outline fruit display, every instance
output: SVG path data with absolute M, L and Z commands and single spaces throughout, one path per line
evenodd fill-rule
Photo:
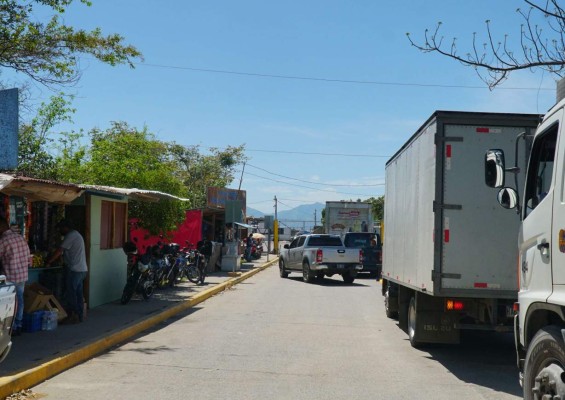
M 45 263 L 45 255 L 41 253 L 35 253 L 33 254 L 32 255 L 32 259 L 31 268 L 40 268 L 44 267 Z

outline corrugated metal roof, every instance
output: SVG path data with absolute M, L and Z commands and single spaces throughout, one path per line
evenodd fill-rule
M 133 188 L 130 189 L 99 185 L 80 185 L 78 186 L 88 191 L 96 191 L 127 196 L 134 200 L 156 202 L 162 199 L 184 201 L 189 201 L 189 199 L 183 198 L 159 191 L 148 190 Z
M 125 196 L 134 200 L 142 201 L 157 202 L 162 199 L 185 201 L 189 201 L 189 199 L 182 198 L 163 192 L 133 188 L 130 189 L 99 185 L 90 185 L 66 183 L 9 174 L 0 173 L 0 192 L 10 195 L 26 197 L 33 201 L 44 201 L 58 203 L 70 203 L 81 195 L 85 191 L 120 195 Z
M 33 201 L 45 201 L 55 203 L 70 203 L 82 194 L 84 190 L 73 184 L 69 184 L 46 180 L 7 174 L 0 174 L 0 191 L 8 195 L 25 197 Z

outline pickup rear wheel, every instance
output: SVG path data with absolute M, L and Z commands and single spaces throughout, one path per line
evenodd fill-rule
M 351 284 L 354 282 L 355 278 L 351 273 L 352 272 L 344 272 L 342 275 L 343 281 L 347 284 Z
M 304 282 L 308 283 L 312 283 L 315 277 L 311 270 L 308 262 L 304 260 L 303 265 L 303 278 Z
M 286 270 L 284 260 L 281 258 L 279 258 L 279 269 L 280 277 L 283 278 L 287 278 L 289 274 Z
M 524 380 L 523 384 L 525 400 L 544 399 L 565 398 L 565 385 L 564 381 L 565 373 L 565 344 L 563 340 L 561 328 L 556 326 L 548 326 L 539 331 L 534 337 L 528 348 L 525 360 L 524 373 Z

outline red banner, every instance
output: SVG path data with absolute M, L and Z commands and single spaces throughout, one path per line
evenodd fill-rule
M 186 242 L 191 243 L 194 247 L 198 241 L 202 239 L 202 210 L 190 210 L 186 212 L 186 218 L 175 231 L 168 232 L 163 240 L 155 235 L 150 235 L 148 231 L 137 226 L 137 220 L 134 219 L 130 220 L 130 240 L 136 244 L 141 253 L 145 253 L 148 246 L 154 246 L 159 240 L 166 242 L 177 243 L 182 247 L 186 247 Z

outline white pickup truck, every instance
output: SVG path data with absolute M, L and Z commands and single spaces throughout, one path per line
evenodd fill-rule
M 12 327 L 15 319 L 16 305 L 16 296 L 15 287 L 13 284 L 6 281 L 6 276 L 0 274 L 0 362 L 4 361 L 10 351 L 12 346 L 11 337 Z
M 330 277 L 336 274 L 340 274 L 345 283 L 352 284 L 356 277 L 358 272 L 362 270 L 363 253 L 361 249 L 347 248 L 345 247 L 340 237 L 336 235 L 302 235 L 295 238 L 291 243 L 284 246 L 279 258 L 279 263 L 280 277 L 287 278 L 290 272 L 302 272 L 304 282 L 311 283 L 315 278 L 322 279 L 326 276 Z

